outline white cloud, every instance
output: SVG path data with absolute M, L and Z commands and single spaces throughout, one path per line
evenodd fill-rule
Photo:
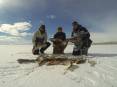
M 41 25 L 45 23 L 43 20 L 40 20 L 39 25 Z
M 91 35 L 91 36 L 95 43 L 96 42 L 102 42 L 113 41 L 117 41 L 117 19 L 116 15 L 117 13 L 115 12 L 111 12 L 109 13 L 100 19 L 99 18 L 95 18 L 95 20 L 90 18 L 90 21 L 87 22 L 90 23 L 92 25 L 91 29 L 94 30 L 98 30 L 96 32 L 92 32 Z
M 16 22 L 18 23 L 10 24 L 1 24 L 0 27 L 0 34 L 1 32 L 0 39 L 0 44 L 18 44 L 31 43 L 31 41 L 26 39 L 28 37 L 26 36 L 31 37 L 32 35 L 32 33 L 28 33 L 27 31 L 31 29 L 32 26 L 31 23 L 27 22 Z
M 31 29 L 32 25 L 30 23 L 26 22 L 17 22 L 19 23 L 9 24 L 1 24 L 0 27 L 0 32 L 3 33 L 14 36 L 26 36 L 31 34 L 26 32 L 26 31 L 30 29 Z
M 0 0 L 0 5 L 4 4 L 4 1 L 2 0 Z
M 91 32 L 91 38 L 93 41 L 94 42 L 105 42 L 116 41 L 116 39 L 117 37 L 114 36 L 110 33 L 103 33 Z
M 31 41 L 21 37 L 8 36 L 3 35 L 5 36 L 0 36 L 0 44 L 30 44 L 31 42 Z
M 47 18 L 52 20 L 57 18 L 56 17 L 56 16 L 52 14 L 53 15 L 48 15 Z
M 0 36 L 0 41 L 15 41 L 19 39 L 21 39 L 21 37 L 17 37 L 9 36 Z
M 0 44 L 7 44 L 16 43 L 17 41 L 21 41 L 21 37 L 6 36 L 4 35 L 5 36 L 0 36 Z

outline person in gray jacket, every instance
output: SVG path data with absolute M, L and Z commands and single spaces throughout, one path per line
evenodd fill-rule
M 39 30 L 35 32 L 33 37 L 32 40 L 33 44 L 33 48 L 32 52 L 34 55 L 38 55 L 41 54 L 39 53 L 44 54 L 44 51 L 51 45 L 47 40 L 47 33 L 45 29 L 45 25 L 41 25 L 39 29 L 37 29 Z

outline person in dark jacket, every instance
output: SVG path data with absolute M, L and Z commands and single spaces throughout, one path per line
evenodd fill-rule
M 87 55 L 88 54 L 88 50 L 91 45 L 92 42 L 90 38 L 90 34 L 86 28 L 79 24 L 77 24 L 79 23 L 75 21 L 72 23 L 73 29 L 73 33 L 72 31 L 71 37 L 75 39 L 76 38 L 79 40 L 74 42 L 74 46 L 73 53 L 71 54 L 76 55 Z
M 54 39 L 59 39 L 63 41 L 66 40 L 66 35 L 63 31 L 62 27 L 58 27 L 57 32 L 54 36 Z
M 63 54 L 64 52 L 64 50 L 66 47 L 67 46 L 66 35 L 63 31 L 62 27 L 58 27 L 57 32 L 54 36 L 52 43 L 53 41 L 53 54 Z

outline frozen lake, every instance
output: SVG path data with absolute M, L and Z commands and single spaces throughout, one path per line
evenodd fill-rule
M 77 69 L 73 72 L 69 71 L 65 74 L 64 73 L 67 66 L 58 65 L 54 66 L 46 66 L 38 67 L 38 64 L 21 64 L 23 65 L 18 64 L 16 60 L 20 58 L 27 59 L 35 59 L 37 56 L 32 55 L 31 51 L 32 47 L 32 45 L 0 45 L 0 87 L 117 87 L 117 45 L 94 45 L 90 48 L 89 52 L 89 56 L 88 56 L 90 60 L 96 61 L 97 64 L 94 67 L 90 66 L 90 64 L 86 62 L 85 64 L 79 64 Z M 66 48 L 65 53 L 71 53 L 74 46 L 70 45 Z M 46 52 L 46 53 L 51 54 L 52 52 L 52 47 L 50 47 Z

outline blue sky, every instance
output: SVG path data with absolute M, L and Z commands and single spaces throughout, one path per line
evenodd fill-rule
M 116 36 L 117 28 L 117 4 L 116 6 L 117 0 L 0 0 L 0 43 L 4 44 L 11 43 L 31 43 L 32 36 L 34 32 L 38 29 L 39 25 L 43 23 L 47 26 L 46 27 L 49 37 L 53 35 L 56 31 L 56 29 L 58 26 L 62 26 L 68 37 L 70 34 L 72 30 L 72 26 L 71 24 L 73 20 L 77 20 L 77 21 L 88 29 L 91 33 L 91 38 L 95 41 L 93 42 L 110 41 L 116 41 L 117 35 Z

